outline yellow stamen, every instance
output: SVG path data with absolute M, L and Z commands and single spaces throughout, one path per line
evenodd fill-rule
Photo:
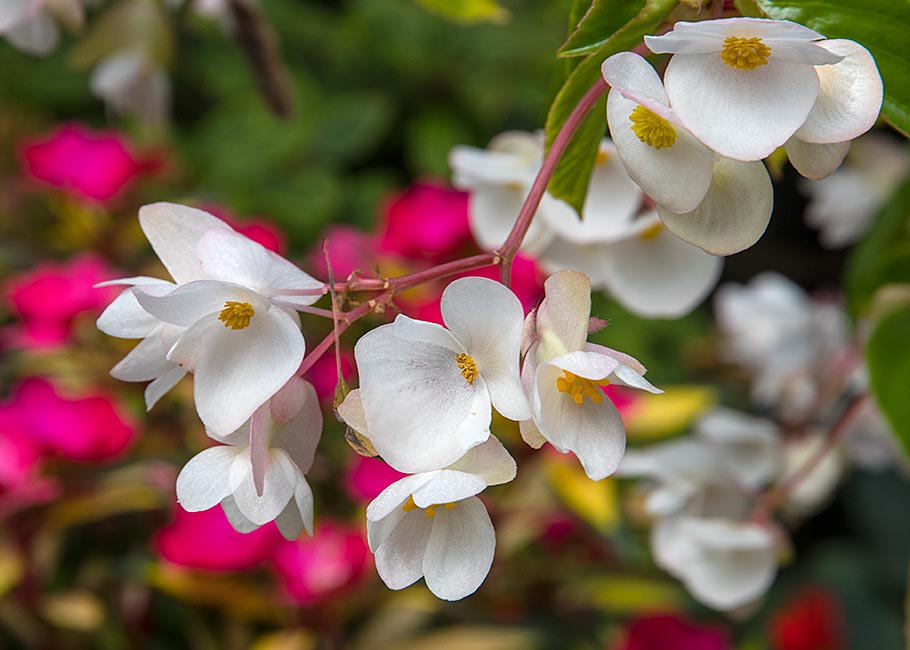
M 416 510 L 420 509 L 415 503 L 412 495 L 407 499 L 402 506 L 402 510 L 407 513 Z M 436 509 L 444 504 L 435 504 L 424 509 L 425 518 L 433 518 L 436 514 Z M 455 507 L 455 503 L 444 503 L 445 510 L 449 510 Z
M 218 317 L 218 320 L 223 322 L 225 327 L 234 330 L 244 329 L 250 325 L 251 320 L 255 313 L 251 304 L 246 302 L 226 301 L 223 308 Z
M 597 154 L 596 161 L 595 165 L 601 165 L 609 161 L 611 155 L 607 151 L 599 150 Z
M 677 135 L 673 126 L 665 119 L 642 105 L 637 105 L 628 118 L 632 121 L 631 129 L 640 141 L 659 150 L 672 147 L 675 143 Z
M 473 384 L 475 379 L 479 375 L 474 359 L 469 355 L 465 353 L 461 353 L 455 356 L 457 366 L 461 372 L 462 376 L 466 379 L 469 384 Z
M 603 394 L 597 386 L 609 384 L 607 379 L 597 380 L 597 383 L 589 379 L 580 377 L 564 369 L 563 376 L 557 378 L 556 385 L 559 392 L 566 393 L 572 398 L 575 403 L 579 405 L 583 404 L 585 397 L 589 397 L 592 402 L 599 404 L 603 402 Z
M 751 70 L 767 64 L 772 49 L 764 43 L 760 37 L 746 38 L 731 36 L 725 39 L 723 48 L 721 52 L 721 58 L 724 63 L 733 68 L 741 70 Z
M 648 241 L 655 239 L 659 235 L 663 228 L 662 223 L 658 221 L 642 231 L 639 235 L 641 239 Z

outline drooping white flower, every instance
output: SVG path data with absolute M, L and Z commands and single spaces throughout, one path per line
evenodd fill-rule
M 465 146 L 457 146 L 449 153 L 449 163 L 453 171 L 453 185 L 470 192 L 469 215 L 472 234 L 480 247 L 486 250 L 495 250 L 504 243 L 519 213 L 543 161 L 543 139 L 539 134 L 513 131 L 500 134 L 492 140 L 486 150 Z M 551 208 L 553 199 L 547 194 L 543 198 L 521 247 L 534 254 L 549 242 L 552 235 L 544 225 L 541 215 Z
M 113 112 L 119 115 L 134 115 L 149 123 L 156 124 L 166 121 L 169 112 L 170 100 L 170 81 L 164 68 L 142 49 L 125 49 L 115 52 L 101 61 L 91 74 L 90 87 L 94 95 L 102 99 Z
M 495 552 L 495 533 L 485 506 L 476 496 L 488 486 L 509 482 L 517 475 L 515 462 L 495 436 L 473 448 L 457 461 L 445 468 L 414 474 L 392 484 L 370 503 L 367 509 L 368 539 L 380 577 L 390 589 L 402 589 L 424 577 L 428 588 L 437 597 L 447 600 L 459 600 L 476 591 L 488 574 Z
M 376 328 L 362 337 L 354 348 L 360 380 L 360 393 L 372 443 L 383 459 L 399 471 L 410 473 L 439 469 L 457 460 L 468 450 L 488 438 L 492 407 L 508 419 L 521 420 L 530 415 L 519 377 L 519 354 L 523 323 L 523 309 L 514 294 L 501 284 L 485 278 L 469 277 L 454 281 L 444 291 L 441 300 L 442 316 L 447 328 L 399 315 L 393 323 Z
M 905 142 L 890 138 L 885 134 L 873 132 L 861 137 L 853 143 L 844 165 L 831 176 L 819 181 L 802 181 L 801 188 L 810 196 L 810 202 L 806 209 L 805 218 L 810 226 L 820 229 L 821 244 L 829 248 L 839 248 L 856 242 L 868 229 L 877 213 L 904 179 L 910 176 L 910 149 Z
M 533 317 L 535 324 L 522 369 L 522 380 L 530 394 L 531 418 L 521 422 L 521 433 L 527 443 L 536 448 L 549 441 L 560 453 L 573 452 L 579 459 L 590 479 L 599 480 L 613 473 L 619 464 L 625 448 L 625 431 L 618 410 L 598 387 L 612 382 L 657 393 L 662 392 L 644 379 L 645 367 L 629 356 L 602 346 L 586 343 L 590 309 L 590 280 L 585 274 L 572 270 L 563 270 L 552 275 L 545 283 L 546 297 Z
M 819 94 L 819 76 L 815 67 L 837 63 L 844 58 L 817 43 L 823 36 L 803 26 L 787 21 L 750 18 L 731 18 L 693 23 L 678 21 L 672 31 L 660 36 L 645 36 L 645 43 L 653 53 L 673 53 L 664 77 L 669 102 L 687 129 L 710 148 L 724 156 L 745 161 L 755 161 L 766 157 L 783 144 L 806 122 Z
M 679 237 L 714 255 L 730 255 L 753 245 L 766 229 L 772 210 L 773 192 L 769 176 L 761 162 L 742 162 L 717 156 L 687 131 L 680 118 L 670 104 L 664 87 L 656 72 L 646 60 L 635 54 L 627 52 L 609 57 L 602 65 L 602 74 L 612 88 L 608 96 L 607 115 L 611 133 L 626 171 L 655 202 L 664 225 Z
M 785 277 L 774 273 L 764 273 L 757 276 L 747 285 L 724 284 L 715 295 L 715 311 L 718 325 L 725 338 L 724 347 L 727 358 L 749 369 L 753 374 L 752 396 L 756 403 L 765 407 L 776 406 L 786 415 L 800 412 L 811 402 L 817 391 L 819 383 L 829 365 L 845 348 L 847 327 L 844 313 L 837 306 L 813 302 L 803 290 Z
M 254 412 L 250 421 L 228 436 L 211 435 L 224 444 L 205 450 L 191 459 L 178 476 L 176 489 L 179 502 L 184 509 L 193 512 L 205 510 L 220 504 L 232 525 L 240 532 L 249 532 L 274 519 L 284 537 L 290 540 L 296 539 L 304 529 L 312 536 L 313 496 L 305 477 L 312 464 L 321 433 L 323 420 L 316 392 L 312 385 L 298 377 L 293 377 L 279 392 Z
M 140 223 L 154 250 L 179 286 L 166 291 L 145 281 L 131 290 L 138 304 L 157 321 L 179 328 L 179 335 L 166 353 L 167 361 L 195 374 L 195 403 L 202 422 L 217 435 L 226 435 L 235 430 L 286 383 L 296 371 L 304 356 L 305 346 L 295 308 L 315 302 L 318 296 L 297 297 L 280 295 L 283 290 L 317 288 L 323 285 L 284 259 L 233 230 L 228 225 L 203 211 L 173 204 L 159 203 L 140 208 Z M 135 314 L 125 299 L 105 322 L 128 321 Z M 149 331 L 148 322 L 134 332 Z
M 51 53 L 59 45 L 60 35 L 58 21 L 71 28 L 78 29 L 84 21 L 84 9 L 82 0 L 3 0 L 0 4 L 0 35 L 4 36 L 13 46 L 32 55 L 43 56 Z
M 703 518 L 683 516 L 666 518 L 658 522 L 652 531 L 651 542 L 652 552 L 656 563 L 669 573 L 681 580 L 691 594 L 703 604 L 718 610 L 729 611 L 748 604 L 758 599 L 770 588 L 776 574 L 778 565 L 775 534 L 767 527 L 757 523 L 741 522 L 720 518 Z

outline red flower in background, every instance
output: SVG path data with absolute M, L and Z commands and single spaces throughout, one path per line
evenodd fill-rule
M 110 459 L 122 454 L 134 438 L 135 428 L 129 419 L 125 417 L 111 398 L 99 392 L 95 392 L 72 399 L 62 397 L 48 381 L 35 377 L 23 380 L 18 386 L 12 399 L 0 407 L 3 419 L 11 425 L 15 431 L 43 454 L 57 454 L 76 461 L 97 461 Z
M 379 250 L 394 253 L 406 259 L 421 260 L 437 263 L 449 260 L 464 247 L 472 243 L 468 215 L 468 193 L 431 182 L 419 182 L 414 184 L 403 193 L 395 197 L 388 203 L 379 240 Z
M 320 400 L 333 400 L 338 380 L 338 369 L 334 349 L 332 348 L 318 359 L 306 374 L 306 378 L 312 383 Z M 350 350 L 342 348 L 340 363 L 341 372 L 346 381 L 350 382 L 354 377 L 355 364 L 353 354 Z
M 716 628 L 699 626 L 675 615 L 655 615 L 640 618 L 632 622 L 627 629 L 625 643 L 619 646 L 622 650 L 730 650 L 731 646 L 728 636 L 724 631 Z
M 12 308 L 22 321 L 8 329 L 6 336 L 13 346 L 36 348 L 59 346 L 68 341 L 74 321 L 79 315 L 87 312 L 97 316 L 123 288 L 115 287 L 94 288 L 95 284 L 118 277 L 102 260 L 91 255 L 84 255 L 63 263 L 44 263 L 26 273 L 13 277 L 7 284 L 5 293 Z
M 260 565 L 273 555 L 276 546 L 282 538 L 276 526 L 272 522 L 249 533 L 241 533 L 235 530 L 220 507 L 198 512 L 189 512 L 177 506 L 172 522 L 158 532 L 154 541 L 158 554 L 170 563 L 190 568 L 221 572 L 244 570 Z
M 105 202 L 116 196 L 136 176 L 149 167 L 149 163 L 140 161 L 132 154 L 124 138 L 117 133 L 104 131 L 93 131 L 79 124 L 67 124 L 56 129 L 45 138 L 26 142 L 22 148 L 22 157 L 26 171 L 32 179 L 64 190 L 78 197 L 100 202 Z
M 368 556 L 368 548 L 362 531 L 339 523 L 324 520 L 314 531 L 314 537 L 303 537 L 293 542 L 282 542 L 273 556 L 274 568 L 283 581 L 286 594 L 298 604 L 309 604 L 337 594 L 358 582 L 364 573 Z
M 816 588 L 808 588 L 775 613 L 771 621 L 769 632 L 773 650 L 841 650 L 844 646 L 843 616 L 840 604 L 833 595 Z
M 354 501 L 365 505 L 374 499 L 386 488 L 393 483 L 407 476 L 394 469 L 383 461 L 377 458 L 369 458 L 358 455 L 354 457 L 345 477 L 345 490 Z

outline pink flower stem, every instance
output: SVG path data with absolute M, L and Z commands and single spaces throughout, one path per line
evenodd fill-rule
M 750 519 L 754 521 L 765 521 L 784 503 L 786 499 L 803 481 L 807 479 L 819 465 L 844 437 L 870 398 L 870 394 L 862 394 L 854 399 L 844 410 L 837 422 L 832 426 L 823 442 L 807 460 L 788 478 L 780 484 L 767 490 L 759 499 Z
M 361 304 L 350 311 L 339 314 L 332 331 L 316 346 L 306 356 L 301 363 L 296 374 L 301 375 L 307 372 L 322 355 L 329 350 L 342 333 L 353 323 L 369 313 L 382 309 L 385 303 L 384 296 L 376 300 L 371 300 Z
M 549 182 L 564 152 L 582 121 L 609 87 L 601 76 L 574 108 L 554 140 L 535 179 L 513 227 L 506 240 L 498 252 L 501 266 L 501 280 L 506 286 L 510 286 L 512 261 L 525 237 Z

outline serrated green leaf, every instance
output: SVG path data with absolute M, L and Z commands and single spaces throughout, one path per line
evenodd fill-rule
M 907 35 L 910 31 L 910 2 L 889 0 L 818 0 L 810 2 L 803 0 L 756 0 L 759 7 L 771 18 L 797 22 L 817 31 L 829 38 L 843 38 L 853 40 L 865 46 L 875 58 L 884 82 L 885 95 L 882 110 L 883 115 L 906 135 L 910 132 L 910 77 L 907 73 Z
M 910 182 L 905 182 L 881 212 L 868 235 L 852 252 L 847 263 L 844 282 L 850 308 L 854 314 L 862 313 L 867 308 L 876 289 L 889 282 L 902 281 L 910 281 L 905 275 L 907 263 L 901 261 L 907 250 L 908 225 L 910 225 Z
M 509 12 L 494 0 L 416 0 L 418 4 L 431 12 L 453 21 L 464 23 L 477 23 L 481 22 L 494 23 L 502 23 L 509 20 Z
M 639 10 L 632 18 L 609 33 L 597 49 L 572 70 L 556 97 L 548 113 L 545 129 L 547 148 L 551 144 L 574 108 L 599 77 L 601 62 L 612 54 L 635 47 L 640 43 L 644 35 L 653 31 L 666 17 L 677 4 L 676 0 L 643 0 L 632 5 Z M 548 186 L 550 193 L 557 198 L 564 200 L 581 213 L 600 142 L 606 131 L 605 104 L 602 99 L 591 111 L 579 127 L 567 148 Z M 581 24 L 588 20 L 596 6 L 618 6 L 631 4 L 612 0 L 601 0 L 593 5 Z
M 910 305 L 896 310 L 885 317 L 877 324 L 869 340 L 866 351 L 866 356 L 872 393 L 895 434 L 906 452 L 910 453 L 910 401 L 907 397 L 910 380 Z

